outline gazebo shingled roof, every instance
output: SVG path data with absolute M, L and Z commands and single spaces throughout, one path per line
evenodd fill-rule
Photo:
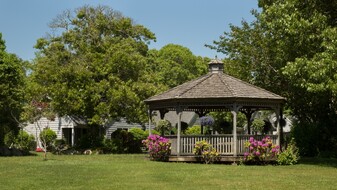
M 173 88 L 163 93 L 148 98 L 145 102 L 149 105 L 150 109 L 164 108 L 168 108 L 176 106 L 176 104 L 182 105 L 195 109 L 203 107 L 219 108 L 226 105 L 235 103 L 242 104 L 242 106 L 268 108 L 272 107 L 276 104 L 282 104 L 285 102 L 285 98 L 273 93 L 223 73 L 221 66 L 223 63 L 218 60 L 213 60 L 210 64 L 210 72 L 207 74 L 198 78 Z

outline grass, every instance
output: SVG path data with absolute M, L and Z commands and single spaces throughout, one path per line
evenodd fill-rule
M 83 155 L 61 156 L 48 154 L 49 161 L 43 161 L 42 155 L 22 157 L 0 157 L 0 189 L 4 190 L 7 189 L 157 189 L 161 190 L 170 189 L 277 189 L 337 189 L 337 159 L 331 159 L 327 160 L 319 159 L 304 159 L 301 164 L 293 166 L 243 166 L 221 165 L 213 165 L 182 163 L 172 163 L 156 162 L 147 160 L 145 155 Z

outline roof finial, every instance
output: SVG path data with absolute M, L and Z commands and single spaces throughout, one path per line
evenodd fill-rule
M 215 59 L 211 60 L 209 64 L 209 71 L 212 73 L 216 73 L 223 72 L 223 62 L 216 57 L 218 56 L 215 56 Z

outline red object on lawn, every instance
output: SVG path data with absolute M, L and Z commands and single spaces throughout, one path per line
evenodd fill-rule
M 43 152 L 43 149 L 39 147 L 37 147 L 36 150 L 36 152 Z

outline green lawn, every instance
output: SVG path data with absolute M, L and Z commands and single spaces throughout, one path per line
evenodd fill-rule
M 156 189 L 160 190 L 169 189 L 278 189 L 337 189 L 337 160 L 314 160 L 310 159 L 304 160 L 301 164 L 293 166 L 243 166 L 221 165 L 213 165 L 182 163 L 171 163 L 155 162 L 147 160 L 144 155 L 84 155 L 62 156 L 53 155 L 49 154 L 49 161 L 43 161 L 41 155 L 24 157 L 0 157 L 0 190 L 11 189 Z

